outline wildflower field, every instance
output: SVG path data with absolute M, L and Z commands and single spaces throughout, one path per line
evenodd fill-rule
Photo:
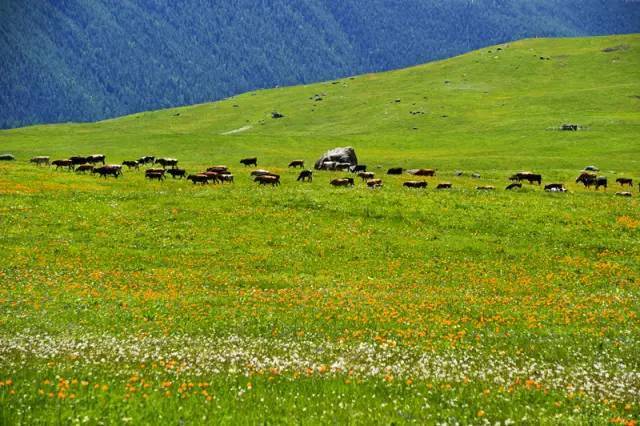
M 98 123 L 39 126 L 0 132 L 0 151 L 13 153 L 18 161 L 0 163 L 0 424 L 274 424 L 636 424 L 640 415 L 640 208 L 637 183 L 630 198 L 614 197 L 616 176 L 640 177 L 640 43 L 638 35 L 587 39 L 522 41 L 407 70 L 305 86 L 257 92 L 216 103 L 141 114 Z M 117 180 L 29 165 L 29 157 L 46 154 L 56 158 L 104 152 L 109 163 L 151 155 L 175 157 L 191 173 L 216 164 L 228 164 L 235 176 L 235 184 L 198 186 L 182 180 L 147 181 L 143 171 L 127 171 Z M 296 182 L 297 172 L 286 168 L 289 161 L 303 157 L 309 165 L 329 147 L 354 145 L 361 162 L 384 179 L 384 188 L 369 190 L 359 181 L 354 188 L 333 188 L 327 183 L 344 172 L 315 172 L 312 184 Z M 544 182 L 565 182 L 570 192 L 556 195 L 527 184 L 518 192 L 503 191 L 511 172 L 527 168 L 543 174 Z M 426 191 L 402 188 L 407 176 L 385 176 L 383 171 L 392 166 L 438 168 Z M 257 187 L 238 160 L 255 154 L 260 166 L 282 175 L 281 187 Z M 608 191 L 586 190 L 573 183 L 580 169 L 595 163 L 610 180 Z M 575 119 L 585 130 L 564 133 L 550 128 Z M 436 183 L 453 182 L 451 191 L 435 191 Z M 474 190 L 479 184 L 496 185 L 493 193 Z M 275 120 L 268 114 L 276 109 L 286 117 Z

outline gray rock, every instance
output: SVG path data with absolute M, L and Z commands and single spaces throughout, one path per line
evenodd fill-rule
M 356 154 L 354 148 L 350 147 L 342 147 L 340 148 L 335 148 L 326 152 L 316 161 L 315 165 L 315 169 L 319 170 L 325 168 L 324 163 L 339 163 L 348 164 L 351 166 L 358 164 Z

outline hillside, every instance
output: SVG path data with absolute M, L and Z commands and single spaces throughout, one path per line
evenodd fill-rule
M 402 0 L 393 2 L 382 0 L 325 0 L 204 2 L 197 0 L 182 1 L 179 7 L 166 0 L 152 1 L 133 0 L 116 4 L 103 0 L 88 3 L 79 1 L 52 2 L 9 0 L 0 3 L 0 128 L 47 122 L 91 121 L 142 111 L 214 100 L 253 89 L 305 83 L 368 72 L 400 68 L 451 56 L 487 45 L 528 37 L 597 35 L 640 31 L 640 3 L 621 0 L 538 0 L 534 2 L 518 0 L 482 1 L 459 0 L 447 1 Z
M 387 73 L 365 75 L 317 84 L 252 92 L 219 102 L 137 114 L 93 124 L 39 126 L 0 132 L 0 146 L 23 157 L 42 154 L 69 156 L 70 146 L 76 151 L 93 151 L 135 157 L 145 150 L 160 155 L 179 156 L 183 161 L 198 162 L 203 153 L 226 162 L 238 156 L 256 154 L 268 161 L 279 161 L 283 156 L 308 157 L 336 145 L 355 145 L 365 162 L 380 162 L 410 167 L 428 158 L 434 166 L 451 169 L 461 167 L 471 158 L 480 169 L 534 167 L 555 168 L 580 167 L 606 154 L 616 167 L 628 167 L 639 160 L 625 154 L 638 153 L 640 89 L 640 36 L 631 35 L 576 39 L 532 39 L 486 48 L 447 60 Z M 580 124 L 585 130 L 577 132 L 551 131 L 564 122 Z M 285 114 L 283 119 L 270 118 L 273 110 Z M 413 151 L 414 158 L 406 158 L 406 150 Z

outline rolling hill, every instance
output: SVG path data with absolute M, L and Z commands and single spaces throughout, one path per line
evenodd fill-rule
M 116 3 L 102 0 L 89 3 L 75 0 L 62 2 L 9 0 L 0 3 L 0 128 L 47 122 L 92 121 L 142 111 L 214 100 L 254 89 L 304 83 L 363 73 L 400 68 L 448 57 L 487 45 L 528 37 L 606 35 L 640 31 L 640 6 L 637 2 L 621 0 L 534 0 L 453 0 L 445 2 L 430 0 L 321 0 L 269 1 L 237 0 L 232 2 L 191 0 L 181 2 L 132 0 Z
M 141 113 L 96 123 L 37 126 L 0 132 L 0 146 L 23 157 L 42 154 L 65 156 L 78 151 L 104 152 L 110 157 L 135 157 L 143 151 L 160 155 L 177 156 L 188 163 L 200 162 L 203 154 L 226 161 L 239 156 L 256 155 L 268 161 L 275 161 L 285 156 L 304 157 L 333 146 L 347 144 L 356 146 L 363 161 L 412 166 L 426 159 L 439 168 L 460 168 L 472 159 L 476 168 L 574 168 L 597 160 L 599 156 L 606 155 L 614 167 L 628 167 L 638 161 L 629 155 L 638 153 L 640 77 L 639 35 L 570 39 L 531 39 L 486 48 L 450 59 L 392 72 L 365 75 L 310 85 L 252 92 L 214 103 Z M 575 133 L 552 130 L 563 123 L 577 123 L 584 129 Z M 276 110 L 285 118 L 273 119 L 270 114 Z M 406 156 L 406 151 L 414 152 L 411 159 Z

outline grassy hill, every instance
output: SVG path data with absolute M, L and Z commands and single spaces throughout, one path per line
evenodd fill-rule
M 217 103 L 137 114 L 97 123 L 38 126 L 0 132 L 0 151 L 13 153 L 19 161 L 0 163 L 0 423 L 73 422 L 102 423 L 347 423 L 494 423 L 632 424 L 640 414 L 640 316 L 640 219 L 636 181 L 633 198 L 614 197 L 615 176 L 640 177 L 640 35 L 583 39 L 527 40 L 483 49 L 456 58 L 409 69 L 311 85 L 250 93 Z M 148 182 L 142 172 L 126 171 L 122 178 L 106 180 L 28 165 L 31 155 L 61 157 L 102 152 L 111 163 L 148 154 L 177 157 L 190 172 L 218 163 L 228 164 L 236 175 L 235 185 L 195 186 L 184 181 Z M 401 188 L 406 176 L 382 176 L 386 185 L 379 190 L 334 188 L 327 183 L 342 173 L 316 171 L 313 184 L 301 184 L 286 164 L 297 157 L 310 163 L 328 147 L 354 145 L 361 160 L 380 176 L 390 166 L 438 168 L 425 192 Z M 567 181 L 569 194 L 550 194 L 533 185 L 513 193 L 501 190 L 513 170 L 538 170 L 546 181 Z M 239 158 L 257 155 L 261 166 L 283 174 L 279 188 L 258 188 L 238 162 Z M 610 189 L 596 193 L 573 184 L 579 169 L 596 163 L 610 179 Z M 432 190 L 440 179 L 455 183 L 452 192 Z M 562 122 L 582 125 L 577 133 L 555 130 Z M 496 185 L 495 193 L 474 190 L 479 184 Z M 272 110 L 286 115 L 272 120 Z

